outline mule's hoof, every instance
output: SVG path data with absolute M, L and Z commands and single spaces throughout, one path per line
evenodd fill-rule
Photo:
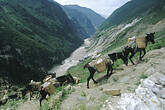
M 89 89 L 89 87 L 86 88 Z
M 94 82 L 96 84 L 99 82 Z

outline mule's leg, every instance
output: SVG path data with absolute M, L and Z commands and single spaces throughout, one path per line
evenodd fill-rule
M 40 93 L 41 92 L 37 91 L 37 97 L 35 98 L 39 98 L 40 97 Z
M 143 60 L 142 59 L 141 55 L 142 51 L 140 51 L 139 60 Z
M 89 81 L 91 78 L 91 74 L 87 79 L 87 88 L 89 88 Z
M 110 67 L 109 63 L 107 66 L 108 66 L 107 71 L 107 80 L 109 76 Z
M 30 92 L 30 99 L 31 101 L 32 93 L 32 92 Z
M 35 98 L 33 96 L 34 92 L 33 90 L 31 93 L 31 98 Z
M 94 80 L 93 76 L 92 79 L 94 83 L 98 83 L 98 82 Z
M 42 104 L 41 103 L 44 98 L 42 97 L 41 96 L 40 102 L 40 106 L 42 106 Z
M 91 78 L 93 78 L 94 73 L 90 73 L 90 75 L 87 79 L 87 88 L 89 88 L 89 82 Z M 92 81 L 97 82 L 95 80 Z
M 112 75 L 113 71 L 113 67 L 111 65 L 110 69 L 111 67 L 111 72 L 110 77 Z
M 135 53 L 134 52 L 130 54 L 132 55 L 129 57 L 129 58 L 132 64 L 134 65 L 134 63 L 131 58 L 133 57 Z
M 140 58 L 142 59 L 146 53 L 146 51 L 147 50 L 143 49 L 143 53 L 144 53 L 142 57 Z

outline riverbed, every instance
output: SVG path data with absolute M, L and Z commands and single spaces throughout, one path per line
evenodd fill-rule
M 88 49 L 86 49 L 89 45 L 90 47 L 90 41 L 89 39 L 85 39 L 84 42 L 84 44 L 77 49 L 71 54 L 69 58 L 65 59 L 61 65 L 56 65 L 49 71 L 52 73 L 56 73 L 56 75 L 57 77 L 65 74 L 68 69 L 72 66 L 74 66 L 78 64 L 80 60 L 82 60 L 90 54 L 85 51 Z

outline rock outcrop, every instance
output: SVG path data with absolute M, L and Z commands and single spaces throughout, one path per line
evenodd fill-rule
M 157 72 L 156 73 L 145 79 L 141 80 L 141 83 L 135 91 L 135 93 L 125 93 L 121 95 L 121 98 L 118 103 L 121 110 L 164 110 L 165 108 L 165 75 L 161 73 Z

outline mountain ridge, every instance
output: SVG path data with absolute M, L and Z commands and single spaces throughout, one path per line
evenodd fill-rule
M 117 25 L 118 25 L 125 22 L 129 20 L 133 20 L 135 18 L 143 16 L 145 12 L 147 15 L 146 11 L 150 9 L 151 8 L 155 7 L 155 6 L 160 4 L 158 3 L 165 1 L 163 0 L 145 0 L 147 1 L 139 0 L 133 0 L 131 1 L 130 1 L 125 4 L 119 8 L 115 10 L 99 28 L 99 30 L 108 29 L 106 28 L 111 27 Z M 151 13 L 150 11 L 149 13 Z
M 105 22 L 105 18 L 100 15 L 96 12 L 91 9 L 84 7 L 83 7 L 76 5 L 65 5 L 65 6 L 70 8 L 73 9 L 74 9 L 84 14 L 91 20 L 93 25 L 94 25 L 95 29 L 99 29 L 98 28 L 103 22 L 104 20 Z

